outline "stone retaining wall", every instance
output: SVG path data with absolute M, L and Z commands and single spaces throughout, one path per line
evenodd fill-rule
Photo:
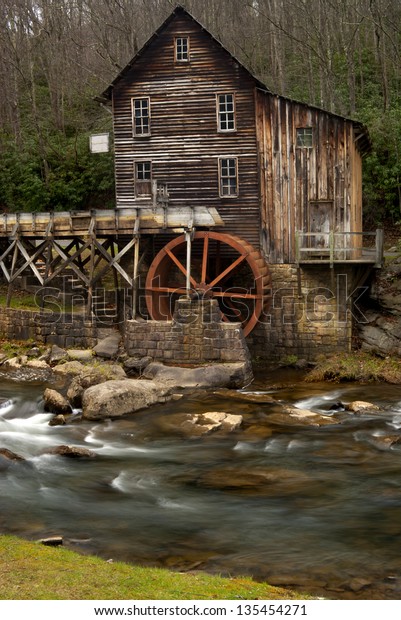
M 272 276 L 272 298 L 270 306 L 259 323 L 248 337 L 247 341 L 252 357 L 273 360 L 284 360 L 291 356 L 301 359 L 314 360 L 321 354 L 339 353 L 351 350 L 354 323 L 365 319 L 359 309 L 357 298 L 363 291 L 363 287 L 356 287 L 357 275 L 361 278 L 361 273 L 348 266 L 337 265 L 332 269 L 312 266 L 298 270 L 295 265 L 269 265 Z
M 97 344 L 97 328 L 92 322 L 79 314 L 54 314 L 46 312 L 0 308 L 0 333 L 2 337 L 11 340 L 29 340 L 45 344 L 54 344 L 67 348 L 91 348 Z
M 197 300 L 179 299 L 176 305 L 173 321 L 155 321 L 131 320 L 126 322 L 125 335 L 125 347 L 128 354 L 134 356 L 147 356 L 162 362 L 187 365 L 194 365 L 206 362 L 245 362 L 250 360 L 249 353 L 242 330 L 238 324 L 232 323 L 223 323 L 217 300 Z
M 314 360 L 321 354 L 340 353 L 352 349 L 354 326 L 367 320 L 359 309 L 358 299 L 364 288 L 356 285 L 368 272 L 363 267 L 355 268 L 348 265 L 336 265 L 333 269 L 311 266 L 298 270 L 295 265 L 270 265 L 272 277 L 272 301 L 259 323 L 245 341 L 239 324 L 222 322 L 217 300 L 197 300 L 179 299 L 174 320 L 168 322 L 148 321 L 144 319 L 125 322 L 125 341 L 127 353 L 134 356 L 149 356 L 153 359 L 178 364 L 191 364 L 216 361 L 224 362 L 243 361 L 249 358 L 249 350 L 252 357 L 274 361 L 292 358 Z M 0 333 L 8 339 L 23 340 L 31 339 L 39 343 L 54 344 L 68 348 L 82 347 L 91 348 L 96 344 L 98 332 L 96 325 L 79 314 L 57 314 L 0 308 Z

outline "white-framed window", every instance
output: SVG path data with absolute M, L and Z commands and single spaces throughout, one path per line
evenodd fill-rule
M 296 130 L 296 146 L 299 148 L 313 148 L 313 127 L 298 127 Z
M 152 196 L 152 165 L 151 161 L 134 161 L 134 176 L 135 196 L 138 198 L 148 198 Z
M 189 36 L 180 36 L 175 38 L 175 62 L 189 62 L 190 58 L 190 41 Z
M 144 97 L 142 98 L 134 98 L 131 100 L 132 108 L 133 130 L 133 136 L 150 136 L 150 101 L 149 97 Z
M 219 193 L 220 197 L 238 197 L 238 157 L 222 157 L 218 159 L 219 165 Z
M 217 94 L 217 121 L 218 131 L 222 132 L 226 132 L 235 131 L 236 127 L 235 118 L 235 97 L 234 93 L 228 93 L 226 94 Z

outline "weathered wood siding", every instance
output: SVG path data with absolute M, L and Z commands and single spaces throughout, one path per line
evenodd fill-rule
M 326 213 L 331 229 L 335 232 L 353 232 L 362 230 L 361 159 L 354 141 L 353 122 L 335 115 L 280 97 L 257 91 L 256 100 L 256 111 L 261 189 L 261 243 L 270 263 L 295 263 L 295 234 L 297 230 L 313 231 L 312 213 L 321 207 L 322 213 Z M 296 145 L 296 130 L 303 127 L 313 127 L 313 147 L 301 148 Z
M 179 14 L 159 34 L 135 61 L 131 68 L 118 80 L 113 90 L 113 101 L 117 207 L 136 207 L 146 199 L 136 199 L 134 192 L 134 160 L 152 161 L 152 178 L 168 185 L 170 207 L 206 206 L 216 208 L 225 223 L 224 231 L 238 235 L 258 247 L 260 238 L 259 182 L 255 119 L 255 81 L 198 23 L 185 14 Z M 238 157 L 238 173 L 239 197 L 219 198 L 218 157 Z M 216 97 L 218 93 L 235 93 L 236 119 L 236 132 L 219 133 L 217 129 L 216 110 Z M 131 98 L 149 97 L 151 112 L 151 136 L 133 138 L 131 106 Z M 174 61 L 174 37 L 190 36 L 190 63 L 178 63 Z

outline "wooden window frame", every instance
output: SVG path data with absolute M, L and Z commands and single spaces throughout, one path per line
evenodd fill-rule
M 175 63 L 182 64 L 186 64 L 190 62 L 190 39 L 189 35 L 183 34 L 175 37 L 174 42 L 174 57 Z M 179 58 L 179 41 L 184 41 L 182 40 L 186 40 L 186 46 L 187 48 L 186 53 L 186 57 L 182 58 Z M 180 51 L 180 55 L 184 54 L 183 53 L 182 48 Z
M 218 158 L 218 172 L 219 190 L 219 194 L 220 198 L 229 199 L 237 198 L 239 195 L 239 187 L 238 164 L 238 156 L 225 156 Z M 224 187 L 223 183 L 225 179 L 229 180 L 235 178 L 235 193 L 224 193 Z M 227 162 L 229 161 L 234 162 L 235 170 L 235 175 L 227 174 L 223 174 L 223 162 Z M 231 164 L 227 164 L 227 168 L 229 168 Z M 226 186 L 230 188 L 230 183 Z
M 141 200 L 148 200 L 152 198 L 152 160 L 144 160 L 135 160 L 133 164 L 134 168 L 134 188 L 135 198 Z M 149 178 L 139 178 L 138 171 L 139 173 L 138 166 L 141 165 L 145 165 L 149 163 Z M 138 193 L 138 184 L 148 184 L 150 190 L 145 193 Z M 141 174 L 147 171 L 143 170 Z
M 151 118 L 150 97 L 133 97 L 131 100 L 131 105 L 133 136 L 136 138 L 149 137 L 151 134 Z M 143 128 L 143 119 L 147 118 L 148 131 L 138 131 L 136 121 L 137 118 L 141 121 L 140 122 L 140 127 Z M 147 103 L 147 108 L 148 114 L 143 116 L 142 112 L 143 110 L 142 103 L 146 101 Z M 135 115 L 136 110 L 136 102 L 140 102 L 140 109 L 141 113 L 138 117 Z
M 227 93 L 216 93 L 216 109 L 217 125 L 217 129 L 219 133 L 232 133 L 236 131 L 236 98 L 234 92 Z M 220 107 L 223 102 L 220 101 L 220 98 L 227 97 L 232 96 L 232 111 L 226 111 L 228 110 L 221 111 Z M 225 122 L 229 123 L 228 116 L 232 113 L 232 119 L 233 127 L 227 128 L 222 128 L 223 116 Z M 225 100 L 224 104 L 226 107 L 227 103 Z
M 314 128 L 311 126 L 306 126 L 302 127 L 296 127 L 296 148 L 304 148 L 309 149 L 314 147 Z M 306 136 L 310 139 L 310 144 L 303 144 L 302 142 Z

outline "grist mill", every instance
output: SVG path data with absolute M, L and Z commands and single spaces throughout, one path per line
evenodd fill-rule
M 70 346 L 92 346 L 102 329 L 122 329 L 131 353 L 171 361 L 236 360 L 236 340 L 244 338 L 253 356 L 277 360 L 291 354 L 312 360 L 319 354 L 350 350 L 353 323 L 361 319 L 357 300 L 382 260 L 382 231 L 365 233 L 362 222 L 362 161 L 370 146 L 368 133 L 361 123 L 272 93 L 182 7 L 177 7 L 98 99 L 113 114 L 116 193 L 116 209 L 83 212 L 4 214 L 0 216 L 0 266 L 9 289 L 6 307 L 0 310 L 0 328 L 5 336 Z M 205 312 L 186 360 L 182 360 L 173 327 L 179 299 L 185 321 L 195 306 Z M 9 307 L 14 289 L 22 284 L 37 291 L 42 306 L 36 312 L 14 311 Z M 59 292 L 74 305 L 71 313 L 45 312 L 45 300 Z M 222 323 L 228 346 L 216 353 L 217 323 Z

